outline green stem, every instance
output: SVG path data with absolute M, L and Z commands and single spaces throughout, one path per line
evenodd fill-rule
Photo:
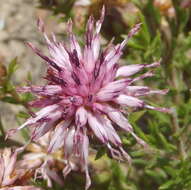
M 179 91 L 178 93 L 177 78 L 177 73 L 175 67 L 173 67 L 173 61 L 174 53 L 177 43 L 178 38 L 180 31 L 180 24 L 181 23 L 177 22 L 176 27 L 177 29 L 175 33 L 174 31 L 174 27 L 171 26 L 171 37 L 170 44 L 168 40 L 166 43 L 165 52 L 168 52 L 166 56 L 164 56 L 163 63 L 165 70 L 166 77 L 168 77 L 167 83 L 168 81 L 169 86 L 171 86 L 175 89 L 177 89 L 177 90 L 176 94 L 172 97 L 172 102 L 174 102 L 177 106 L 181 104 L 181 99 Z M 187 155 L 185 149 L 183 136 L 180 136 L 177 140 L 177 144 L 178 150 L 180 155 L 183 160 L 185 159 Z M 177 134 L 180 130 L 181 128 L 178 121 L 178 116 L 176 110 L 173 111 L 171 118 L 174 134 Z M 170 27 L 170 24 L 169 25 Z M 167 40 L 167 37 L 166 38 Z
M 182 159 L 184 160 L 187 156 L 185 149 L 184 142 L 182 138 L 182 137 L 181 135 L 178 139 L 177 145 L 178 147 L 179 154 L 180 154 Z M 174 134 L 176 134 L 179 130 L 180 132 L 180 127 L 179 125 L 178 118 L 176 110 L 174 110 L 172 114 L 172 119 Z
M 0 136 L 0 148 L 8 147 L 12 147 L 15 146 L 19 147 L 23 146 L 23 144 L 17 141 L 10 139 L 5 140 L 5 136 Z
M 28 110 L 28 111 L 30 115 L 33 111 L 32 110 L 26 102 L 22 101 L 19 95 L 16 91 L 15 89 L 12 89 L 10 93 L 18 103 L 22 105 Z
M 6 133 L 5 133 L 4 129 L 1 118 L 0 119 L 0 127 L 1 135 L 5 137 Z

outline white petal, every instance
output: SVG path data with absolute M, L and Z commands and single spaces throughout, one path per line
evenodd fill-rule
M 127 95 L 122 94 L 118 96 L 115 100 L 115 102 L 121 105 L 123 105 L 131 107 L 142 107 L 144 106 L 144 102 L 141 100 L 140 100 L 137 98 L 131 96 L 127 96 Z
M 114 110 L 116 111 L 112 111 L 107 113 L 110 119 L 119 126 L 123 129 L 128 132 L 133 131 L 132 126 L 130 125 L 128 121 L 123 115 L 120 111 Z
M 90 127 L 94 133 L 97 138 L 103 143 L 106 143 L 108 140 L 106 132 L 104 129 L 103 125 L 100 120 L 98 115 L 95 115 L 89 112 L 88 113 L 88 122 Z
M 135 64 L 134 65 L 122 66 L 117 70 L 116 77 L 128 77 L 138 72 L 144 67 L 143 65 Z
M 65 137 L 64 148 L 64 155 L 67 160 L 72 154 L 74 149 L 73 145 L 74 147 L 74 141 L 75 129 L 73 125 L 68 131 Z
M 51 106 L 47 106 L 40 110 L 40 111 L 36 113 L 36 117 L 34 118 L 32 118 L 32 117 L 27 120 L 24 124 L 20 126 L 17 130 L 19 130 L 27 126 L 28 125 L 30 125 L 36 123 L 36 122 L 44 117 L 48 116 L 48 114 L 49 116 L 51 112 L 58 108 L 58 105 L 49 105 Z
M 117 146 L 120 146 L 122 143 L 120 138 L 115 130 L 112 125 L 111 121 L 105 116 L 103 119 L 104 127 L 105 130 L 107 134 L 108 138 L 108 140 L 112 143 Z
M 60 123 L 57 125 L 53 135 L 51 138 L 51 140 L 48 148 L 48 152 L 53 152 L 57 149 L 58 149 L 62 146 L 64 145 L 64 140 L 66 133 L 67 129 L 71 123 L 71 120 L 67 120 L 65 121 L 64 121 Z
M 123 80 L 118 80 L 110 83 L 105 86 L 102 88 L 100 90 L 96 95 L 96 98 L 100 101 L 108 101 L 112 99 L 124 90 L 127 85 L 132 81 L 128 79 L 121 79 Z
M 85 125 L 87 122 L 87 113 L 86 109 L 82 106 L 77 109 L 75 119 L 76 125 L 80 127 Z

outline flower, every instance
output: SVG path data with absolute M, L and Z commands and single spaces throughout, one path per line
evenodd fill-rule
M 145 142 L 138 137 L 134 132 L 132 127 L 126 118 L 123 113 L 122 107 L 145 108 L 166 112 L 170 111 L 165 108 L 157 108 L 147 104 L 138 97 L 153 94 L 165 94 L 168 90 L 152 90 L 148 87 L 144 86 L 136 86 L 132 83 L 144 78 L 153 76 L 153 72 L 148 72 L 140 76 L 133 78 L 131 76 L 145 68 L 149 68 L 159 66 L 159 61 L 151 64 L 131 65 L 119 67 L 118 62 L 122 54 L 122 50 L 130 38 L 139 31 L 140 24 L 135 25 L 129 33 L 127 37 L 122 43 L 115 45 L 110 42 L 108 46 L 103 50 L 100 49 L 100 40 L 99 34 L 104 17 L 104 9 L 103 7 L 101 17 L 95 24 L 94 18 L 90 17 L 88 21 L 85 37 L 85 45 L 83 51 L 72 31 L 72 21 L 68 22 L 69 45 L 63 42 L 57 42 L 55 35 L 53 34 L 50 40 L 45 32 L 43 21 L 39 20 L 38 27 L 43 33 L 49 49 L 50 57 L 43 55 L 42 52 L 29 42 L 28 44 L 36 54 L 46 61 L 48 67 L 47 74 L 45 78 L 48 82 L 45 86 L 30 86 L 17 89 L 21 92 L 31 92 L 37 95 L 38 99 L 30 103 L 31 106 L 41 108 L 41 110 L 37 112 L 16 130 L 20 130 L 27 126 L 31 126 L 33 130 L 31 139 L 36 141 L 52 129 L 53 133 L 48 149 L 51 152 L 59 148 L 64 147 L 64 159 L 68 162 L 63 171 L 65 177 L 72 170 L 77 170 L 84 171 L 86 176 L 86 189 L 88 189 L 91 183 L 88 171 L 88 155 L 89 139 L 95 136 L 108 148 L 114 158 L 121 160 L 130 160 L 130 156 L 123 149 L 121 140 L 116 131 L 114 125 L 130 133 L 140 144 L 145 145 Z
M 75 2 L 75 6 L 89 6 L 91 3 L 91 1 L 89 0 L 78 0 Z
M 108 6 L 106 5 L 113 6 L 121 6 L 127 4 L 127 2 L 130 0 L 97 0 L 99 1 L 95 0 L 77 0 L 75 3 L 76 6 L 88 6 L 92 4 L 97 5 L 101 5 L 99 6 L 103 5 L 101 6 L 105 5 Z
M 10 150 L 12 149 L 6 148 L 1 152 L 0 157 L 0 190 L 39 190 L 41 189 L 33 186 L 27 186 L 25 185 L 28 180 L 28 176 L 26 175 L 29 175 L 28 171 L 21 168 L 18 164 L 16 158 L 17 160 L 17 154 L 20 150 L 18 149 L 14 152 Z
M 173 4 L 171 0 L 155 0 L 154 3 L 154 4 L 158 9 L 159 7 L 160 12 L 165 15 L 169 17 L 170 18 L 174 18 L 175 16 L 175 10 L 173 6 Z
M 183 8 L 190 8 L 191 4 L 191 0 L 183 0 L 180 5 L 182 9 Z
M 62 150 L 58 150 L 54 152 L 53 151 L 51 155 L 48 151 L 47 153 L 47 148 L 50 142 L 51 135 L 50 131 L 43 136 L 38 139 L 37 143 L 30 143 L 25 149 L 29 152 L 25 154 L 24 154 L 23 158 L 19 163 L 21 167 L 31 171 L 32 170 L 35 175 L 35 178 L 39 178 L 41 177 L 46 180 L 47 180 L 47 183 L 48 187 L 52 187 L 52 180 L 63 186 L 63 182 L 61 178 L 57 173 L 58 171 L 62 171 L 63 168 L 65 164 L 65 162 L 63 159 L 63 152 Z

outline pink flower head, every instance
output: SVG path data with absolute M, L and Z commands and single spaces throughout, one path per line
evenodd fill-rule
M 114 125 L 128 132 L 141 144 L 145 145 L 144 141 L 137 137 L 127 119 L 123 114 L 121 107 L 145 108 L 167 112 L 169 109 L 161 108 L 157 108 L 146 104 L 139 97 L 154 93 L 159 94 L 165 94 L 167 90 L 152 90 L 148 87 L 142 86 L 134 86 L 133 83 L 138 80 L 152 76 L 152 72 L 146 73 L 138 77 L 132 78 L 131 76 L 145 68 L 149 68 L 159 66 L 159 61 L 149 65 L 144 64 L 140 65 L 131 65 L 119 67 L 118 62 L 122 54 L 122 50 L 130 38 L 139 31 L 140 24 L 135 25 L 123 42 L 114 46 L 111 42 L 103 51 L 100 47 L 100 38 L 99 34 L 104 17 L 104 7 L 100 18 L 96 23 L 93 17 L 89 18 L 87 25 L 85 37 L 85 44 L 83 50 L 80 46 L 75 36 L 72 32 L 72 25 L 71 20 L 68 25 L 69 45 L 62 42 L 57 42 L 54 33 L 50 40 L 44 30 L 43 22 L 40 19 L 38 23 L 39 28 L 43 33 L 50 53 L 50 57 L 43 55 L 41 51 L 28 42 L 28 44 L 36 54 L 46 61 L 48 68 L 46 78 L 48 82 L 45 86 L 32 86 L 20 88 L 19 92 L 31 92 L 38 96 L 37 100 L 30 103 L 31 106 L 41 108 L 34 116 L 30 118 L 22 125 L 17 129 L 19 130 L 27 126 L 31 126 L 34 129 L 32 133 L 32 140 L 36 140 L 47 133 L 48 131 L 53 130 L 53 134 L 48 148 L 50 152 L 63 146 L 64 148 L 64 158 L 67 162 L 67 165 L 63 172 L 65 176 L 72 170 L 80 170 L 85 172 L 86 176 L 86 190 L 90 185 L 90 179 L 88 171 L 88 155 L 89 139 L 95 136 L 108 148 L 114 158 L 121 160 L 130 160 L 129 156 L 123 149 L 121 140 L 116 131 Z

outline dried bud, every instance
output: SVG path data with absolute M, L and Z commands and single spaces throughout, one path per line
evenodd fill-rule
M 155 0 L 154 3 L 155 7 L 159 8 L 160 12 L 165 15 L 171 18 L 175 16 L 175 11 L 171 0 Z

